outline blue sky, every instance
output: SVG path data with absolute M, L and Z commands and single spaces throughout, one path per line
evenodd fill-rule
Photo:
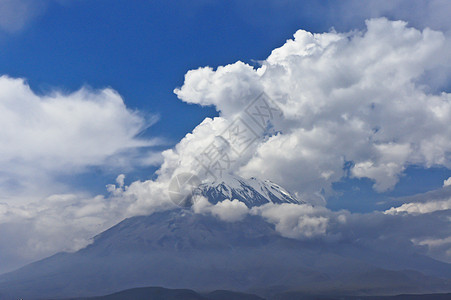
M 188 70 L 203 66 L 215 67 L 232 63 L 238 60 L 252 64 L 267 57 L 273 49 L 282 45 L 299 28 L 314 32 L 324 32 L 333 27 L 340 32 L 364 27 L 364 19 L 383 13 L 377 10 L 354 12 L 351 5 L 340 5 L 332 1 L 287 1 L 280 3 L 269 1 L 177 1 L 137 1 L 132 4 L 126 1 L 67 1 L 59 2 L 49 1 L 19 29 L 3 31 L 0 36 L 1 53 L 0 60 L 0 73 L 15 77 L 25 78 L 35 93 L 46 93 L 55 89 L 70 93 L 85 85 L 95 89 L 111 87 L 120 93 L 129 108 L 159 116 L 159 121 L 144 132 L 142 136 L 157 136 L 166 138 L 173 145 L 205 118 L 218 115 L 214 108 L 187 104 L 180 101 L 172 91 L 183 84 L 183 76 Z M 440 187 L 444 179 L 451 177 L 451 172 L 441 169 L 434 171 L 422 172 L 410 167 L 395 191 L 382 194 L 373 194 L 369 180 L 347 180 L 336 185 L 346 194 L 331 198 L 329 205 L 335 209 L 344 208 L 361 211 L 367 211 L 379 208 L 373 203 L 385 200 L 390 196 L 407 195 Z M 152 177 L 155 167 L 137 168 L 133 171 L 116 169 L 110 171 L 100 167 L 82 174 L 63 176 L 64 180 L 70 180 L 76 188 L 83 188 L 94 193 L 104 193 L 104 186 L 113 181 L 118 173 L 127 172 L 127 181 Z M 405 3 L 400 4 L 384 16 L 406 15 L 404 10 Z M 415 12 L 408 15 L 412 24 L 419 23 Z M 422 182 L 421 188 L 416 187 L 411 182 Z M 368 201 L 354 201 L 358 197 L 372 200 Z M 439 24 L 427 24 L 440 29 Z
M 60 113 L 52 114 L 51 126 L 67 126 L 77 132 L 59 139 L 60 135 L 42 124 L 46 123 L 28 102 L 12 104 L 20 123 L 4 118 L 4 131 L 20 137 L 17 148 L 12 147 L 3 139 L 4 160 L 0 160 L 0 201 L 10 208 L 17 204 L 40 203 L 49 211 L 53 209 L 47 202 L 55 195 L 61 195 L 75 207 L 97 196 L 110 199 L 105 185 L 114 184 L 118 174 L 126 174 L 125 185 L 157 178 L 155 172 L 163 161 L 161 151 L 172 148 L 205 119 L 220 116 L 219 110 L 235 109 L 222 100 L 210 99 L 200 92 L 199 98 L 206 97 L 202 107 L 191 93 L 197 83 L 184 80 L 188 71 L 208 66 L 214 69 L 240 61 L 258 68 L 274 49 L 282 47 L 299 28 L 313 33 L 334 32 L 343 33 L 354 32 L 357 37 L 367 30 L 366 19 L 384 17 L 390 20 L 403 20 L 420 31 L 427 27 L 437 30 L 449 41 L 451 26 L 449 15 L 451 7 L 447 1 L 289 1 L 224 1 L 202 0 L 187 1 L 57 0 L 0 0 L 0 74 L 13 79 L 25 79 L 24 83 L 6 81 L 5 86 L 16 86 L 17 100 L 30 97 L 26 90 L 27 84 L 43 103 L 55 96 L 54 108 L 43 106 L 43 110 L 61 109 Z M 368 172 L 369 176 L 339 176 L 325 180 L 326 197 L 324 205 L 335 211 L 345 209 L 354 212 L 370 213 L 402 204 L 397 198 L 440 189 L 451 174 L 449 157 L 443 161 L 428 158 L 423 160 L 413 155 L 402 172 L 398 170 L 399 182 L 377 191 L 373 188 L 374 182 L 383 182 L 383 175 Z M 424 72 L 418 80 L 431 95 L 451 91 L 449 60 L 445 58 L 432 68 L 424 67 Z M 38 251 L 25 250 L 17 263 L 72 246 L 70 241 L 59 239 L 54 246 Z M 74 230 L 76 236 L 86 236 L 109 225 L 117 219 L 111 218 L 110 222 L 94 220 L 91 227 Z M 293 172 L 279 175 L 269 170 L 272 179 L 284 178 L 280 185 L 302 190 L 293 178 Z M 86 99 L 100 104 L 78 114 L 69 113 Z M 34 125 L 40 128 L 33 135 L 44 133 L 37 144 L 23 142 Z M 62 108 L 55 103 L 69 99 L 82 88 L 84 92 Z M 106 88 L 116 91 L 126 107 L 112 94 L 102 95 Z M 343 174 L 348 174 L 353 165 L 342 164 Z M 111 141 L 97 144 L 91 140 L 108 140 L 111 129 Z M 57 119 L 67 113 L 68 124 Z M 241 174 L 255 174 L 250 166 Z M 63 224 L 62 231 L 72 228 L 70 224 Z M 184 86 L 178 96 L 173 90 Z M 34 117 L 40 121 L 29 126 Z M 7 100 L 9 94 L 0 88 Z M 327 77 L 327 73 L 320 73 L 319 77 Z M 167 166 L 172 163 L 166 156 Z M 123 188 L 119 181 L 115 187 Z M 230 118 L 225 112 L 221 117 Z M 95 122 L 103 122 L 103 127 Z

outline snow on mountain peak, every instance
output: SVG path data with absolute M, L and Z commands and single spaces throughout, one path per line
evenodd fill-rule
M 263 181 L 254 177 L 247 179 L 238 176 L 226 175 L 214 181 L 200 184 L 196 192 L 207 198 L 211 203 L 215 204 L 226 199 L 236 199 L 244 203 L 249 207 L 258 206 L 268 203 L 297 203 L 295 204 L 306 203 L 300 200 L 280 186 L 268 180 Z

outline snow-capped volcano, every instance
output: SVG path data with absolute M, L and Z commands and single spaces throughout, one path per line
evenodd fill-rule
M 261 180 L 254 177 L 247 179 L 234 175 L 226 175 L 214 181 L 201 184 L 195 192 L 207 198 L 211 203 L 215 204 L 226 199 L 236 199 L 244 203 L 249 207 L 258 206 L 268 203 L 274 203 L 278 204 L 283 203 L 293 203 L 300 204 L 305 202 L 297 199 L 297 198 L 279 185 L 268 180 Z

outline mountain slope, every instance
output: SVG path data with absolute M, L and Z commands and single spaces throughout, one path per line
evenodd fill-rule
M 254 291 L 261 295 L 265 295 L 294 288 L 309 292 L 326 291 L 332 293 L 340 292 L 377 293 L 391 294 L 405 292 L 444 292 L 451 282 L 427 276 L 411 271 L 392 271 L 381 269 L 358 260 L 341 256 L 327 250 L 320 244 L 302 242 L 282 237 L 271 226 L 258 216 L 250 216 L 239 222 L 227 223 L 210 216 L 195 214 L 188 210 L 179 209 L 154 214 L 150 216 L 127 219 L 96 237 L 93 244 L 75 253 L 62 253 L 32 264 L 14 272 L 0 276 L 0 299 L 35 298 L 47 297 L 58 298 L 102 295 L 139 286 L 163 286 L 169 288 L 188 288 L 196 290 L 219 290 Z
M 388 260 L 383 267 L 374 263 L 372 257 L 383 257 L 383 254 L 350 245 L 333 244 L 320 240 L 302 241 L 282 237 L 272 225 L 259 216 L 248 215 L 242 221 L 226 222 L 210 215 L 197 214 L 189 209 L 179 209 L 155 213 L 149 216 L 132 217 L 123 221 L 95 237 L 92 244 L 74 253 L 61 253 L 0 276 L 0 299 L 84 297 L 109 294 L 122 290 L 143 286 L 158 286 L 175 289 L 192 289 L 200 291 L 225 290 L 253 292 L 266 297 L 285 291 L 294 290 L 304 293 L 353 294 L 365 295 L 378 294 L 449 292 L 451 284 L 450 279 L 440 279 L 437 275 L 451 278 L 446 271 L 451 269 L 450 265 L 419 256 L 407 257 L 403 253 Z M 227 199 L 240 199 L 250 207 L 270 202 L 279 203 L 300 203 L 295 198 L 279 186 L 267 181 L 234 177 L 200 186 L 199 191 L 213 203 Z M 437 273 L 432 270 L 426 275 L 418 272 L 417 265 L 433 264 L 435 269 L 445 271 Z M 404 255 L 402 265 L 396 262 Z

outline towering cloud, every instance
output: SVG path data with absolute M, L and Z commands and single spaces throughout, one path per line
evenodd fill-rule
M 331 183 L 347 175 L 360 178 L 371 178 L 374 182 L 374 189 L 379 192 L 393 188 L 407 165 L 415 164 L 427 167 L 435 165 L 450 167 L 451 135 L 451 95 L 447 93 L 432 93 L 424 83 L 433 80 L 430 76 L 436 68 L 449 64 L 450 49 L 449 43 L 441 32 L 409 28 L 405 22 L 382 19 L 373 19 L 366 22 L 368 28 L 362 32 L 338 33 L 333 31 L 321 34 L 313 34 L 300 30 L 280 48 L 275 49 L 267 59 L 261 62 L 262 66 L 256 69 L 241 62 L 214 69 L 207 67 L 190 71 L 186 74 L 184 86 L 174 91 L 182 101 L 204 105 L 213 105 L 220 113 L 220 118 L 203 123 L 180 143 L 174 152 L 166 153 L 166 166 L 170 161 L 180 159 L 183 166 L 185 154 L 196 144 L 212 135 L 219 135 L 217 128 L 222 122 L 231 122 L 263 91 L 283 110 L 284 119 L 277 125 L 280 133 L 258 141 L 236 168 L 241 176 L 262 176 L 277 182 L 282 182 L 290 189 L 307 198 L 314 199 L 320 190 L 330 191 Z

